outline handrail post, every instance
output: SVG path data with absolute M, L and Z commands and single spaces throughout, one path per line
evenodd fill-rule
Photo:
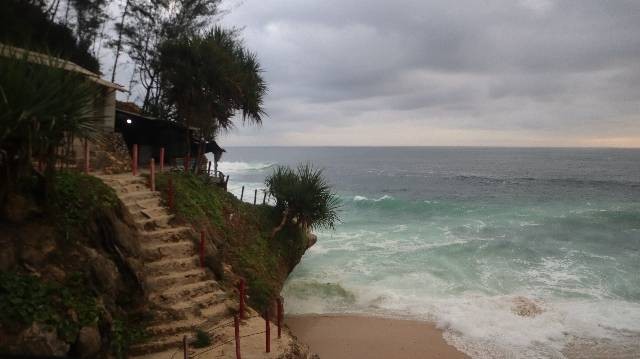
M 150 183 L 151 191 L 154 192 L 156 187 L 155 184 L 155 160 L 156 159 L 152 158 L 150 160 Z
M 277 300 L 277 322 L 278 334 L 278 338 L 281 338 L 281 331 L 283 312 L 283 308 L 282 297 L 278 297 Z
M 188 359 L 188 350 L 187 337 L 185 334 L 183 337 L 183 355 L 184 359 Z
M 136 176 L 138 171 L 138 146 L 137 144 L 133 144 L 132 147 L 132 172 L 133 176 Z
M 241 318 L 245 317 L 244 313 L 245 309 L 245 283 L 244 279 L 241 278 L 238 283 L 239 303 L 239 314 Z
M 254 199 L 253 204 L 256 205 L 257 195 L 257 189 L 255 189 L 254 192 Z
M 266 343 L 266 353 L 270 353 L 270 328 L 269 317 L 269 313 L 268 306 L 266 310 L 265 308 L 265 326 L 266 339 L 265 337 Z
M 237 316 L 236 314 L 234 317 L 234 331 L 236 355 L 236 359 L 241 359 L 240 346 L 240 345 L 239 324 L 240 326 L 238 314 Z
M 159 171 L 161 174 L 164 170 L 165 152 L 165 148 L 163 147 L 160 148 L 159 161 Z

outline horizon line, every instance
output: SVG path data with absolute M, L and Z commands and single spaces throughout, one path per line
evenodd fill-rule
M 225 147 L 238 147 L 261 148 L 267 147 L 286 148 L 317 148 L 321 147 L 326 148 L 465 148 L 508 149 L 518 148 L 521 149 L 607 149 L 630 150 L 640 150 L 640 146 L 636 147 L 595 146 L 512 146 L 490 145 L 225 145 Z

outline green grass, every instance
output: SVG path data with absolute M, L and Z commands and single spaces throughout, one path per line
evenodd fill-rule
M 178 220 L 188 223 L 198 228 L 206 228 L 207 232 L 216 237 L 222 244 L 223 260 L 232 265 L 235 273 L 246 279 L 248 288 L 249 304 L 262 311 L 279 295 L 280 286 L 288 274 L 288 266 L 296 262 L 304 252 L 306 240 L 301 230 L 296 227 L 285 227 L 275 238 L 271 239 L 271 233 L 281 220 L 280 215 L 275 208 L 265 205 L 254 205 L 242 202 L 223 189 L 207 182 L 201 177 L 180 172 L 170 172 L 159 175 L 157 179 L 157 188 L 163 193 L 163 197 L 167 200 L 167 187 L 170 176 L 174 187 L 175 199 L 175 213 Z
M 69 342 L 74 341 L 81 327 L 98 323 L 101 316 L 101 310 L 98 306 L 96 298 L 87 288 L 84 277 L 77 273 L 73 275 L 63 284 L 52 282 L 45 282 L 36 277 L 12 272 L 0 273 L 0 322 L 14 328 L 28 325 L 34 322 L 47 324 L 56 328 L 60 336 Z M 69 316 L 71 312 L 75 313 L 75 317 Z
M 51 212 L 55 218 L 58 229 L 61 235 L 67 239 L 74 237 L 75 231 L 81 231 L 86 228 L 94 219 L 99 212 L 114 209 L 118 204 L 118 199 L 116 194 L 113 189 L 104 184 L 101 180 L 95 177 L 76 172 L 63 171 L 56 174 L 54 185 L 54 191 L 51 206 Z

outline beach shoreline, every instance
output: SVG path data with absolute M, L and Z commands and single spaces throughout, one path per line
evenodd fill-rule
M 340 359 L 345 358 L 416 358 L 465 359 L 470 358 L 447 343 L 443 337 L 443 331 L 430 322 L 353 314 L 312 314 L 308 315 L 290 315 L 285 318 L 285 323 L 302 343 L 309 345 L 311 352 L 317 353 L 322 358 Z

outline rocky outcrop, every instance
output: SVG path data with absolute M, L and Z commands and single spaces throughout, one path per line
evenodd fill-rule
M 21 350 L 21 354 L 37 356 L 66 356 L 69 350 L 70 345 L 59 338 L 56 332 L 55 328 L 38 323 L 33 323 L 30 327 L 23 331 L 18 337 L 16 347 Z
M 94 326 L 87 326 L 80 329 L 78 336 L 75 351 L 80 358 L 92 358 L 96 356 L 100 351 L 102 346 L 102 342 L 100 333 L 98 328 Z

